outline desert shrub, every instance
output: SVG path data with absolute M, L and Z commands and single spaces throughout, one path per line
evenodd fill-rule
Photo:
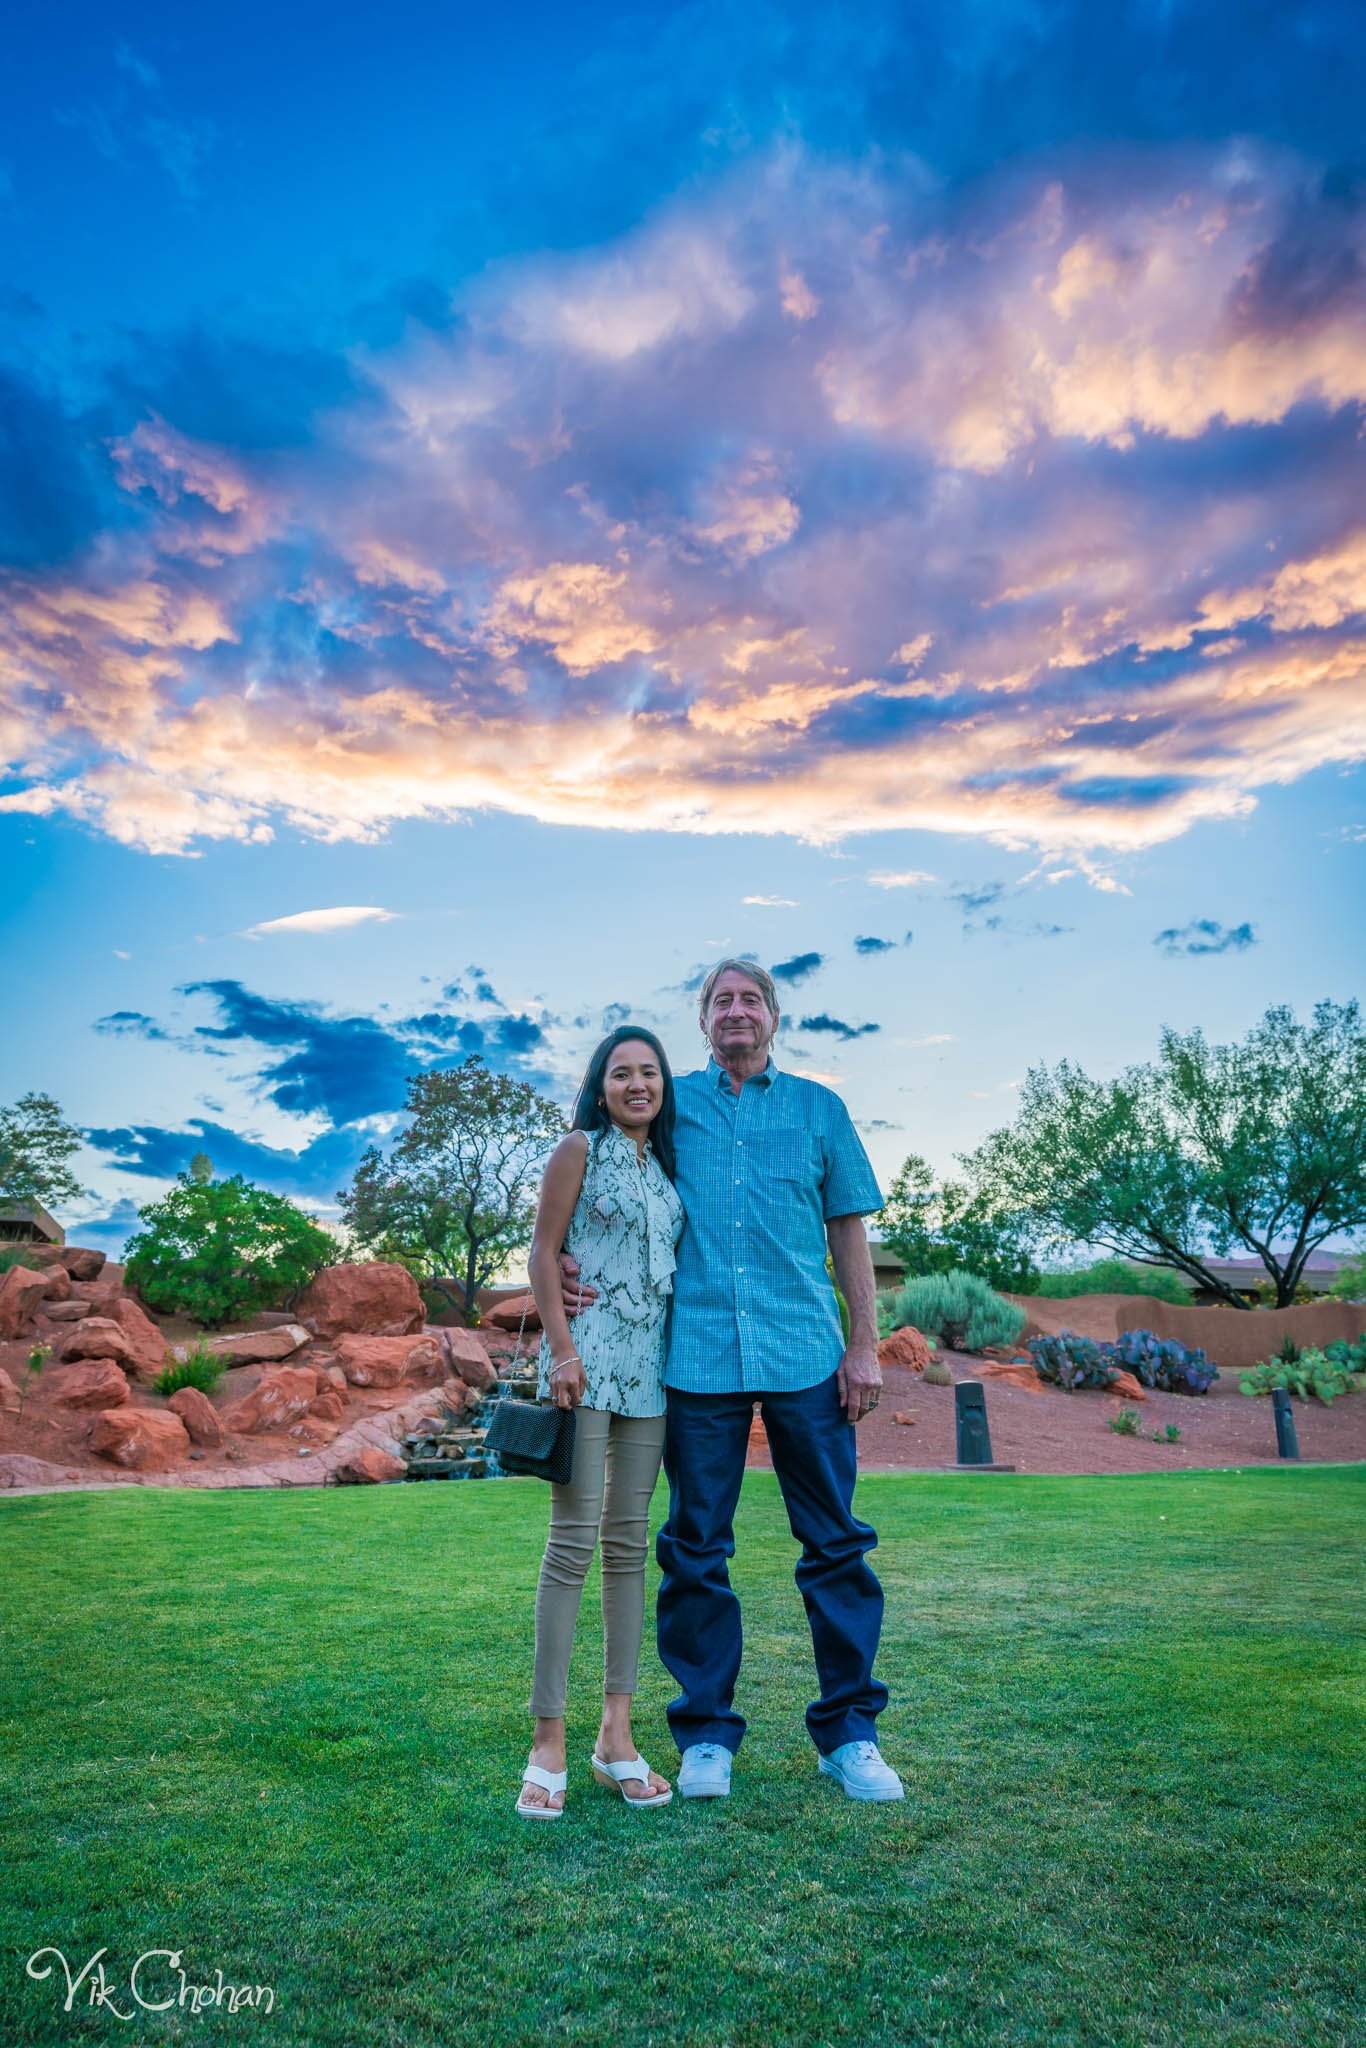
M 0 1245 L 0 1278 L 16 1265 L 40 1271 L 45 1262 L 35 1256 L 24 1244 Z
M 1366 1376 L 1366 1332 L 1352 1341 L 1334 1340 L 1322 1347 L 1326 1357 L 1353 1374 Z
M 1124 1331 L 1115 1345 L 1104 1347 L 1114 1356 L 1114 1362 L 1135 1375 L 1145 1387 L 1181 1394 L 1203 1395 L 1218 1376 L 1218 1369 L 1209 1363 L 1203 1349 L 1186 1347 L 1173 1339 L 1162 1339 L 1144 1328 Z
M 1363 1385 L 1366 1375 L 1315 1347 L 1306 1347 L 1295 1362 L 1289 1362 L 1278 1358 L 1260 1363 L 1241 1376 L 1240 1389 L 1245 1394 L 1258 1396 L 1283 1387 L 1298 1399 L 1314 1397 L 1326 1405 L 1339 1395 L 1356 1390 Z
M 1350 1301 L 1366 1301 L 1366 1248 L 1355 1252 L 1343 1261 L 1340 1266 L 1330 1291 L 1334 1298 Z
M 1039 1336 L 1029 1340 L 1028 1347 L 1040 1377 L 1071 1392 L 1079 1388 L 1109 1386 L 1116 1376 L 1118 1367 L 1107 1355 L 1113 1348 L 1065 1329 L 1056 1335 Z
M 1282 1301 L 1275 1283 L 1269 1278 L 1258 1283 L 1254 1291 L 1254 1299 L 1257 1307 L 1274 1308 L 1291 1305 L 1310 1305 L 1316 1300 L 1315 1292 L 1303 1281 L 1294 1288 L 1289 1304 Z
M 911 1324 L 930 1340 L 960 1351 L 976 1351 L 990 1345 L 1015 1342 L 1026 1322 L 1024 1311 L 1006 1301 L 983 1280 L 970 1273 L 957 1271 L 920 1276 L 907 1282 L 897 1296 L 893 1313 L 895 1328 Z
M 936 1356 L 932 1356 L 927 1363 L 921 1376 L 923 1383 L 941 1386 L 953 1385 L 952 1374 L 944 1361 Z
M 226 1368 L 225 1363 L 201 1342 L 187 1357 L 166 1367 L 150 1381 L 152 1391 L 165 1398 L 189 1385 L 208 1395 L 216 1388 Z
M 1123 1409 L 1108 1420 L 1108 1427 L 1118 1435 L 1135 1435 L 1139 1434 L 1140 1420 L 1137 1411 L 1130 1409 Z
M 125 1278 L 155 1313 L 184 1313 L 209 1328 L 272 1306 L 287 1305 L 336 1253 L 335 1239 L 294 1204 L 237 1176 L 222 1180 L 202 1179 L 183 1172 L 166 1196 L 138 1211 L 143 1227 L 130 1239 L 125 1256 Z
M 1194 1292 L 1180 1276 L 1168 1269 L 1142 1266 L 1128 1260 L 1111 1257 L 1099 1260 L 1084 1268 L 1047 1270 L 1041 1276 L 1038 1292 L 1058 1299 L 1101 1293 L 1148 1296 L 1181 1306 L 1191 1305 Z

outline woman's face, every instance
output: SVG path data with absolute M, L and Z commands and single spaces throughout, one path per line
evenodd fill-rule
M 613 1121 L 633 1135 L 643 1133 L 658 1113 L 663 1101 L 663 1076 L 658 1057 L 645 1041 L 627 1040 L 615 1047 L 609 1056 L 604 1078 L 603 1091 L 606 1109 Z

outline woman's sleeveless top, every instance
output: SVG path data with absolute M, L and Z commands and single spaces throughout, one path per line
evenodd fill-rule
M 667 1308 L 675 1269 L 674 1248 L 685 1221 L 682 1201 L 647 1144 L 643 1168 L 633 1139 L 613 1125 L 603 1132 L 591 1135 L 582 1188 L 566 1234 L 565 1249 L 577 1260 L 583 1279 L 597 1289 L 597 1299 L 570 1323 L 570 1333 L 587 1378 L 583 1406 L 629 1416 L 659 1416 L 665 1412 L 664 1368 Z M 539 1362 L 538 1392 L 549 1398 L 550 1346 L 543 1334 Z

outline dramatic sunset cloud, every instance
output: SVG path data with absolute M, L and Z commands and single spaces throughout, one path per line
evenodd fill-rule
M 505 810 L 554 824 L 793 834 L 823 844 L 863 830 L 914 827 L 1074 855 L 1077 871 L 1107 887 L 1093 856 L 1156 845 L 1200 821 L 1245 817 L 1263 787 L 1366 752 L 1366 555 L 1358 410 L 1366 392 L 1362 210 L 1322 196 L 1314 167 L 1287 151 L 1242 144 L 1155 147 L 937 194 L 917 171 L 822 160 L 783 146 L 669 202 L 608 247 L 497 264 L 459 292 L 448 323 L 412 321 L 395 344 L 352 349 L 332 395 L 274 447 L 191 433 L 168 398 L 100 437 L 98 503 L 85 543 L 60 563 L 5 572 L 0 623 L 1 812 L 74 818 L 134 848 L 192 856 L 214 839 L 266 844 L 283 826 L 323 842 L 375 842 L 399 821 Z M 869 878 L 887 889 L 931 878 L 888 869 Z

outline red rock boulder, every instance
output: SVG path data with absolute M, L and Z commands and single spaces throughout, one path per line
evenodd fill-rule
M 200 1389 L 186 1385 L 170 1397 L 168 1408 L 179 1416 L 192 1442 L 200 1448 L 213 1448 L 221 1445 L 223 1432 L 218 1412 L 208 1398 Z
M 481 1325 L 516 1335 L 521 1325 L 525 1309 L 525 1333 L 530 1334 L 542 1332 L 542 1325 L 533 1295 L 529 1293 L 500 1302 L 481 1314 Z
M 118 1291 L 110 1300 L 105 1313 L 118 1324 L 126 1340 L 133 1369 L 141 1378 L 150 1379 L 164 1368 L 166 1347 L 161 1330 L 148 1314 L 127 1294 Z
M 72 1280 L 65 1267 L 59 1264 L 52 1264 L 45 1269 L 44 1309 L 49 1304 L 60 1304 L 69 1301 L 73 1294 Z
M 351 1385 L 389 1389 L 405 1379 L 438 1377 L 442 1369 L 442 1357 L 435 1333 L 412 1336 L 380 1336 L 346 1335 L 337 1340 L 337 1357 L 344 1376 Z
M 123 1371 L 111 1358 L 100 1358 L 62 1368 L 53 1374 L 48 1390 L 51 1401 L 62 1406 L 84 1409 L 105 1409 L 126 1404 L 129 1396 L 129 1382 Z
M 0 1367 L 0 1414 L 16 1414 L 20 1405 L 19 1391 L 8 1372 Z
M 1030 1360 L 984 1358 L 975 1363 L 972 1373 L 972 1378 L 1002 1381 L 1032 1392 L 1043 1392 L 1048 1390 L 1049 1383 L 1041 1379 Z
M 416 1282 L 404 1267 L 387 1261 L 358 1264 L 341 1264 L 322 1269 L 297 1300 L 296 1311 L 298 1319 L 312 1335 L 331 1338 L 350 1333 L 378 1336 L 401 1336 L 421 1330 L 425 1311 Z
M 311 1365 L 277 1365 L 266 1369 L 255 1387 L 244 1397 L 220 1413 L 222 1429 L 236 1433 L 261 1433 L 285 1428 L 305 1412 L 318 1391 L 317 1372 Z
M 101 1273 L 106 1263 L 106 1255 L 103 1251 L 86 1247 L 64 1246 L 59 1249 L 59 1261 L 69 1276 L 74 1280 L 88 1281 L 96 1279 Z
M 407 1467 L 401 1458 L 372 1447 L 365 1447 L 347 1457 L 335 1467 L 333 1478 L 337 1484 L 357 1484 L 380 1483 L 405 1479 Z
M 15 1340 L 30 1328 L 39 1304 L 47 1293 L 50 1276 L 48 1271 L 14 1265 L 0 1280 L 0 1340 Z
M 315 1396 L 309 1404 L 307 1411 L 308 1416 L 315 1419 L 330 1422 L 338 1422 L 343 1419 L 345 1410 L 345 1398 L 330 1386 Z
M 1140 1401 L 1147 1401 L 1148 1393 L 1136 1376 L 1124 1370 L 1119 1370 L 1105 1391 L 1109 1393 Z
M 880 1341 L 877 1348 L 878 1363 L 881 1368 L 890 1365 L 919 1372 L 923 1371 L 931 1356 L 930 1347 L 925 1337 L 912 1326 L 904 1326 Z
M 477 1391 L 483 1391 L 497 1385 L 497 1374 L 487 1351 L 477 1335 L 468 1328 L 442 1326 L 431 1330 L 430 1334 L 440 1345 L 442 1359 L 449 1373 Z
M 194 1349 L 202 1347 L 228 1367 L 257 1363 L 275 1362 L 289 1357 L 309 1342 L 309 1333 L 302 1325 L 288 1323 L 268 1328 L 227 1335 L 205 1335 L 197 1346 L 182 1344 L 173 1346 L 171 1355 L 177 1362 L 188 1358 Z
M 40 1303 L 39 1314 L 51 1322 L 68 1323 L 78 1321 L 94 1312 L 92 1304 L 75 1297 L 55 1302 L 46 1298 Z
M 165 1469 L 183 1458 L 190 1448 L 190 1440 L 180 1416 L 171 1412 L 125 1406 L 99 1411 L 92 1424 L 88 1440 L 90 1450 L 126 1468 L 142 1470 Z
M 134 1362 L 132 1350 L 120 1324 L 111 1317 L 91 1315 L 74 1324 L 63 1340 L 62 1355 L 63 1362 L 87 1359 L 113 1359 L 117 1364 L 133 1367 Z

